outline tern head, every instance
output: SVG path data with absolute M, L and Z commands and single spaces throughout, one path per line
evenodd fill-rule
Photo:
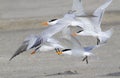
M 73 32 L 72 35 L 73 36 L 75 37 L 76 36 L 80 34 L 83 30 L 81 30 L 77 32 Z
M 72 53 L 71 49 L 64 49 L 63 51 L 62 49 L 62 54 L 72 55 Z
M 41 24 L 44 26 L 55 25 L 58 21 L 58 19 L 51 19 L 50 21 L 44 22 Z
M 55 49 L 57 54 L 60 55 L 64 54 L 68 55 L 72 55 L 72 53 L 71 49 L 62 49 L 64 50 Z

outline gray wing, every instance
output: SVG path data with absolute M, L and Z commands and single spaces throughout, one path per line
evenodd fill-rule
M 70 37 L 71 32 L 70 27 L 65 27 L 62 31 L 62 38 L 71 39 L 71 35 Z
M 99 29 L 97 30 L 102 29 L 100 27 L 103 15 L 105 10 L 109 5 L 112 1 L 113 0 L 106 0 L 106 2 L 94 11 L 93 15 L 97 17 L 93 17 L 93 19 L 92 19 L 96 25 L 97 26 L 99 26 L 97 28 Z
M 44 32 L 40 33 L 40 36 L 44 38 L 45 39 L 47 39 L 51 37 L 57 33 L 61 31 L 66 27 L 70 25 L 66 23 L 58 23 L 58 24 L 51 26 L 43 31 Z
M 76 11 L 75 14 L 79 16 L 84 15 L 86 15 L 83 8 L 82 4 L 82 0 L 73 0 L 73 4 L 72 8 L 73 12 L 75 10 Z
M 89 47 L 84 47 L 84 50 L 88 52 L 89 52 L 95 48 L 97 47 L 95 46 L 87 46 Z
M 72 46 L 77 49 L 82 49 L 82 47 L 80 41 L 76 38 L 71 35 L 71 38 Z
M 43 43 L 43 38 L 41 36 L 35 35 L 31 35 L 28 39 L 29 43 L 27 44 L 29 44 L 27 48 L 27 50 L 32 48 L 36 47 L 42 43 Z
M 89 52 L 92 50 L 93 50 L 102 46 L 103 46 L 102 43 L 101 45 L 97 45 L 91 46 L 83 47 L 84 51 Z
M 23 42 L 22 44 L 18 49 L 9 60 L 11 60 L 15 57 L 21 53 L 22 53 L 27 50 L 38 46 L 41 44 L 42 40 L 41 38 L 35 35 L 34 35 L 27 37 Z
M 66 26 L 69 26 L 66 24 L 59 24 L 51 26 L 50 27 L 46 29 L 41 33 L 39 34 L 41 35 L 32 35 L 26 38 L 25 40 L 20 47 L 19 49 L 18 47 L 18 49 L 13 55 L 10 59 L 11 60 L 16 56 L 20 54 L 21 53 L 22 53 L 27 50 L 35 47 L 40 46 L 40 44 L 41 44 L 47 41 L 47 39 L 54 35 L 55 34 L 60 31 Z
M 81 44 L 78 39 L 74 37 L 70 34 L 69 36 L 68 34 L 69 38 L 67 38 L 63 37 L 64 40 L 69 41 L 69 43 L 70 43 L 72 48 L 75 49 L 82 49 Z
M 9 60 L 12 60 L 13 58 L 21 53 L 24 53 L 22 52 L 26 51 L 28 45 L 28 41 L 24 41 L 20 47 L 18 49 Z

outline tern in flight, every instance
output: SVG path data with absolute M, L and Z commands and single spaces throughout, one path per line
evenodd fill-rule
M 72 34 L 74 35 L 77 36 L 75 35 L 88 36 L 92 36 L 97 38 L 97 45 L 100 44 L 106 43 L 109 38 L 111 37 L 113 30 L 112 28 L 106 31 L 102 31 L 101 28 L 101 24 L 102 18 L 106 8 L 107 8 L 112 1 L 113 0 L 107 0 L 106 2 L 94 11 L 93 16 L 93 17 L 88 18 L 90 17 L 83 17 L 81 16 L 77 18 L 81 21 L 80 22 L 85 26 L 82 26 L 82 30 L 83 28 L 82 32 L 81 30 L 75 33 Z M 83 16 L 85 15 L 84 13 Z
M 98 45 L 85 47 L 82 47 L 79 41 L 80 40 L 77 40 L 74 36 L 73 38 L 72 34 L 70 39 L 63 38 L 67 40 L 65 41 L 67 41 L 73 46 L 70 48 L 65 49 L 61 50 L 57 49 L 55 50 L 58 51 L 58 55 L 69 55 L 73 56 L 82 57 L 83 56 L 84 57 L 82 61 L 86 61 L 87 65 L 88 63 L 88 56 L 94 55 L 93 54 L 91 51 L 94 49 L 100 47 Z
M 73 0 L 73 4 L 71 10 L 70 11 L 74 11 L 74 13 L 73 13 L 74 16 L 81 16 L 81 15 L 87 15 L 84 13 L 84 10 L 82 6 L 82 3 L 81 0 Z M 55 19 L 51 19 L 50 21 L 44 22 L 42 23 L 43 26 L 51 26 L 51 25 L 54 25 L 59 22 L 60 19 L 57 19 L 55 18 Z M 72 25 L 71 26 L 76 26 L 76 25 L 82 26 L 82 24 L 79 21 L 76 20 L 72 21 Z M 74 18 L 74 19 L 76 19 Z M 69 11 L 68 12 L 69 12 Z M 79 22 L 79 23 L 78 22 Z
M 79 35 L 84 36 L 92 36 L 97 38 L 97 45 L 100 44 L 106 43 L 111 36 L 113 32 L 113 29 L 112 28 L 106 31 L 102 31 L 101 28 L 101 24 L 102 18 L 106 8 L 107 8 L 112 1 L 113 0 L 108 0 L 101 6 L 94 11 L 93 15 L 90 16 L 85 13 L 82 5 L 82 0 L 73 0 L 73 3 L 72 10 L 76 12 L 73 13 L 75 17 L 74 19 L 76 20 L 72 21 L 71 19 L 72 23 L 70 26 L 78 26 L 84 30 L 77 31 L 79 32 L 74 32 L 73 35 L 75 36 Z M 59 19 L 53 19 L 47 22 L 42 23 L 42 25 L 50 25 L 50 26 L 55 24 L 58 23 Z
M 84 57 L 82 61 L 86 61 L 87 65 L 88 63 L 88 56 L 94 55 L 91 51 L 96 48 L 100 47 L 102 45 L 98 45 L 92 46 L 82 47 L 80 41 L 71 34 L 71 32 L 70 28 L 67 28 L 65 34 L 66 35 L 61 38 L 68 43 L 70 43 L 68 45 L 70 46 L 71 44 L 71 47 L 66 46 L 68 47 L 64 46 L 65 49 L 59 50 L 61 49 L 57 48 L 55 49 L 58 55 L 69 55 L 73 56 L 82 57 L 80 56 Z
M 30 54 L 35 54 L 37 52 L 45 52 L 49 51 L 54 50 L 57 48 L 62 49 L 64 49 L 64 46 L 62 45 L 61 44 L 58 40 L 52 38 L 48 40 L 45 44 L 40 47 L 38 47 Z
M 37 35 L 33 35 L 29 36 L 24 40 L 22 44 L 18 49 L 13 55 L 10 59 L 11 60 L 16 56 L 25 51 L 30 49 L 34 48 L 38 49 L 39 46 L 39 48 L 43 45 L 48 41 L 50 40 L 50 38 L 56 34 L 61 31 L 68 26 L 73 24 L 74 18 L 75 17 L 73 13 L 74 13 L 74 11 L 70 11 L 66 14 L 65 14 L 63 18 L 59 19 L 59 21 L 55 24 L 49 27 L 39 34 Z

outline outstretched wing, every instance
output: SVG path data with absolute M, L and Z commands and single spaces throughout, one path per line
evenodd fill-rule
M 55 34 L 59 32 L 66 26 L 68 26 L 68 24 L 62 23 L 60 24 L 58 24 L 51 26 L 38 35 L 32 35 L 26 38 L 25 40 L 20 47 L 19 49 L 18 47 L 18 49 L 13 55 L 10 59 L 11 60 L 16 56 L 20 54 L 21 53 L 22 53 L 27 50 L 35 47 L 40 46 L 40 44 L 41 44 L 47 41 L 48 39 L 49 38 L 53 36 Z
M 82 4 L 82 0 L 73 0 L 73 3 L 72 10 L 77 12 L 74 13 L 78 16 L 85 15 L 85 14 Z
M 36 47 L 41 44 L 42 39 L 39 39 L 41 38 L 35 35 L 32 35 L 28 37 L 23 41 L 22 45 L 18 48 L 18 49 L 13 55 L 10 59 L 11 60 L 16 56 L 20 54 L 21 53 L 22 53 L 27 50 L 32 48 Z
M 97 47 L 95 46 L 86 46 L 88 47 L 84 47 L 84 50 L 87 52 L 89 52 L 95 48 Z
M 92 19 L 96 25 L 97 27 L 96 26 L 97 30 L 102 31 L 100 30 L 101 28 L 100 27 L 103 15 L 105 11 L 105 10 L 109 5 L 112 1 L 113 0 L 107 0 L 106 2 L 94 11 L 93 15 L 97 17 L 93 17 Z
M 61 21 L 58 23 L 49 27 L 46 29 L 41 33 L 40 34 L 41 37 L 45 39 L 47 39 L 51 37 L 57 33 L 63 30 L 64 28 L 69 26 L 69 23 L 65 23 L 64 21 L 65 20 Z
M 12 60 L 13 58 L 21 53 L 23 53 L 25 50 L 26 52 L 26 50 L 28 46 L 28 41 L 24 41 L 20 47 L 18 49 L 9 60 Z

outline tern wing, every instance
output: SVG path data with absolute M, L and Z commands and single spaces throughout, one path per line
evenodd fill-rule
M 57 33 L 61 31 L 67 26 L 69 26 L 69 24 L 65 23 L 58 23 L 54 25 L 53 25 L 46 29 L 41 33 L 40 32 L 40 36 L 44 38 L 45 39 L 47 39 L 51 37 Z
M 70 37 L 71 32 L 69 27 L 65 27 L 62 31 L 62 38 L 71 39 L 71 35 Z
M 50 38 L 48 42 L 47 40 L 47 44 L 49 44 L 49 45 L 54 47 L 55 48 L 64 48 L 64 47 L 61 43 L 61 42 L 56 39 L 52 38 L 51 39 Z
M 81 49 L 81 47 L 82 49 L 81 44 L 78 39 L 77 39 L 70 34 L 70 36 L 69 34 L 70 38 L 63 38 L 67 41 L 69 41 L 69 43 L 73 46 L 70 46 L 74 49 Z
M 76 38 L 71 35 L 71 41 L 73 45 L 73 47 L 80 50 L 81 48 L 82 50 L 82 47 L 80 41 Z
M 21 53 L 23 53 L 25 50 L 26 52 L 26 50 L 28 46 L 28 41 L 24 41 L 20 47 L 18 49 L 9 60 L 12 60 L 13 58 Z
M 94 11 L 93 15 L 97 17 L 93 17 L 92 19 L 96 25 L 98 27 L 96 27 L 98 31 L 101 31 L 100 25 L 101 25 L 102 18 L 106 8 L 107 8 L 112 1 L 113 0 L 106 0 L 106 2 Z
M 20 47 L 19 49 L 18 47 L 18 49 L 13 55 L 10 59 L 11 60 L 16 56 L 20 54 L 21 53 L 22 53 L 27 50 L 32 48 L 36 47 L 45 42 L 51 37 L 55 34 L 59 32 L 66 26 L 67 26 L 69 25 L 65 23 L 62 23 L 58 24 L 51 26 L 43 31 L 43 32 L 38 35 L 34 35 L 26 38 Z
M 63 48 L 61 44 L 60 40 L 53 38 L 49 38 L 46 43 L 47 44 L 54 46 L 56 46 L 57 48 L 57 46 L 61 48 L 62 47 Z
M 84 47 L 84 50 L 87 52 L 89 52 L 95 48 L 97 47 L 95 46 L 87 46 L 89 47 Z
M 28 37 L 28 40 L 29 40 L 29 45 L 28 44 L 27 50 L 35 47 L 38 46 L 39 44 L 41 44 L 42 39 L 40 38 L 40 36 L 37 35 L 32 35 Z M 40 39 L 41 39 L 41 40 Z
M 73 0 L 73 4 L 72 8 L 73 12 L 75 10 L 76 11 L 75 14 L 79 16 L 84 15 L 85 15 L 85 14 L 82 4 L 82 0 Z
M 47 41 L 47 43 L 59 43 L 59 41 L 54 38 L 49 38 Z
M 36 47 L 41 44 L 41 42 L 40 37 L 39 37 L 35 35 L 30 35 L 32 36 L 29 36 L 24 40 L 22 44 L 13 55 L 10 59 L 11 60 L 16 56 L 20 54 L 21 53 L 22 53 L 27 50 L 32 48 Z

